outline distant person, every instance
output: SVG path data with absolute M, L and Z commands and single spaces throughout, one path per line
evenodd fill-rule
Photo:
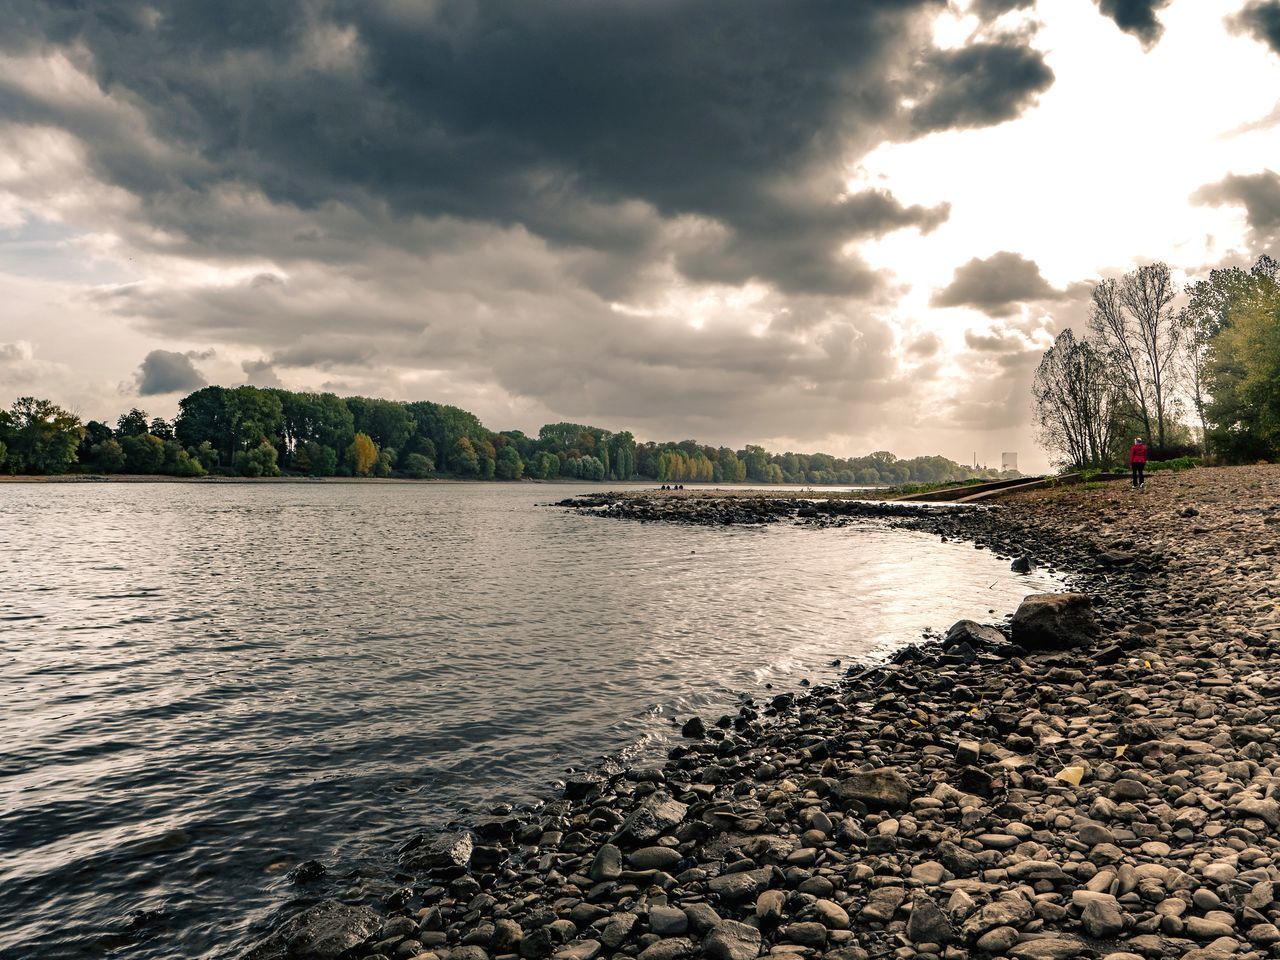
M 1140 437 L 1135 439 L 1130 451 L 1129 461 L 1132 472 L 1132 484 L 1135 489 L 1143 486 L 1145 482 L 1145 467 L 1147 459 L 1147 448 Z

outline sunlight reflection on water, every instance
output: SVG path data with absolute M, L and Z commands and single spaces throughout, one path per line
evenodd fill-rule
M 0 956 L 210 957 L 235 944 L 291 891 L 278 869 L 311 857 L 348 864 L 380 864 L 404 835 L 423 824 L 440 824 L 469 804 L 535 796 L 569 764 L 670 735 L 672 717 L 727 712 L 737 693 L 835 676 L 831 660 L 872 659 L 964 616 L 996 620 L 1049 580 L 1013 576 L 1006 562 L 966 545 L 870 525 L 846 529 L 662 527 L 606 521 L 537 506 L 574 488 L 518 485 L 138 485 L 0 486 L 0 703 L 0 882 L 7 908 L 0 917 Z M 158 911 L 136 934 L 127 928 L 138 911 Z

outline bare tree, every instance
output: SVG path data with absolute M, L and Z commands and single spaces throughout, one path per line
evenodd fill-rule
M 1077 340 L 1069 328 L 1061 333 L 1041 359 L 1032 387 L 1036 416 L 1042 441 L 1047 448 L 1060 454 L 1060 461 L 1076 468 L 1103 467 L 1108 464 L 1117 422 L 1115 411 L 1117 398 L 1114 380 L 1102 351 L 1090 342 Z
M 1184 329 L 1170 306 L 1178 292 L 1167 264 L 1157 262 L 1127 273 L 1122 278 L 1102 280 L 1093 291 L 1089 328 L 1108 360 L 1118 385 L 1143 422 L 1146 435 L 1163 448 L 1166 440 L 1166 425 L 1176 414 L 1178 389 L 1183 371 L 1178 362 Z

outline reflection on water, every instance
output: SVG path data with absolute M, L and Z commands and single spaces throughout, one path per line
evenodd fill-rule
M 440 824 L 469 804 L 535 796 L 569 764 L 669 736 L 671 716 L 725 712 L 737 691 L 833 676 L 832 659 L 872 658 L 962 616 L 1002 615 L 1045 582 L 1015 577 L 1006 563 L 968 546 L 875 527 L 844 529 L 654 527 L 601 520 L 535 506 L 573 488 L 488 485 L 0 485 L 0 890 L 0 957 L 211 957 L 242 940 L 291 894 L 283 869 L 309 857 L 349 865 L 380 865 L 398 840 L 422 824 Z

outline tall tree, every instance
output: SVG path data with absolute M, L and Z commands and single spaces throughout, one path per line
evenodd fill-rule
M 1059 455 L 1060 461 L 1076 468 L 1103 467 L 1108 464 L 1116 425 L 1114 384 L 1102 352 L 1090 342 L 1077 340 L 1072 331 L 1068 329 L 1060 333 L 1041 360 L 1032 386 L 1036 418 L 1044 446 Z
M 1092 297 L 1089 327 L 1095 341 L 1106 354 L 1109 366 L 1126 396 L 1143 421 L 1145 436 L 1161 447 L 1165 446 L 1167 429 L 1175 416 L 1181 372 L 1178 360 L 1184 330 L 1171 306 L 1178 292 L 1167 264 L 1156 262 L 1131 271 L 1118 280 L 1108 279 L 1096 284 Z

